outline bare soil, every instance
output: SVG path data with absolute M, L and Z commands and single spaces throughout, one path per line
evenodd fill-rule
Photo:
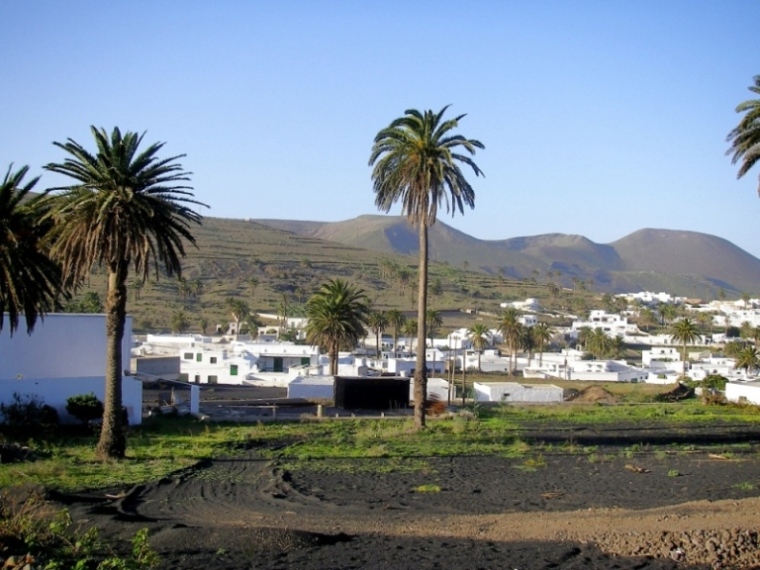
M 240 455 L 206 461 L 158 482 L 125 490 L 116 498 L 99 495 L 57 495 L 50 497 L 67 506 L 77 521 L 99 526 L 106 535 L 128 538 L 141 527 L 151 528 L 151 544 L 160 552 L 165 567 L 181 569 L 360 569 L 545 569 L 608 568 L 637 569 L 714 568 L 760 568 L 758 528 L 760 521 L 760 434 L 726 426 L 665 433 L 661 429 L 597 432 L 590 428 L 571 435 L 535 429 L 531 439 L 597 442 L 594 454 L 574 449 L 515 459 L 491 456 L 423 457 L 401 460 L 379 459 L 316 461 L 292 470 L 285 464 L 263 460 L 255 447 Z M 706 441 L 743 442 L 742 451 L 731 455 L 689 445 L 662 447 L 665 441 Z M 633 454 L 621 442 L 646 442 Z

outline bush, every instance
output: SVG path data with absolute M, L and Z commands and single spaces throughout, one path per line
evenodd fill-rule
M 72 396 L 67 399 L 66 410 L 70 415 L 76 418 L 85 425 L 94 420 L 101 419 L 104 411 L 103 404 L 93 393 Z
M 14 392 L 11 403 L 0 403 L 0 425 L 28 436 L 33 436 L 52 432 L 61 424 L 56 409 L 48 405 L 37 395 L 22 395 Z

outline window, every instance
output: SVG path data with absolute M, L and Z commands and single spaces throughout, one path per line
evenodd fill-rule
M 198 362 L 202 362 L 202 353 L 197 353 L 196 356 L 196 361 Z
M 238 374 L 238 365 L 234 364 L 230 365 L 230 375 L 233 376 L 237 376 Z
M 192 360 L 193 358 L 193 353 L 184 353 L 183 355 L 183 359 L 186 360 Z
M 194 378 L 194 382 L 196 383 L 200 383 L 200 379 L 201 379 L 200 375 L 195 375 Z
M 216 364 L 217 362 L 217 357 L 212 357 L 214 356 L 210 357 L 210 363 L 212 364 Z
M 208 378 L 208 383 L 211 384 L 216 384 L 218 381 L 218 376 L 216 375 L 209 375 Z

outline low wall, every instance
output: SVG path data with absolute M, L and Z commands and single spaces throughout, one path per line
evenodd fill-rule
M 52 378 L 36 379 L 0 380 L 0 402 L 7 403 L 11 402 L 14 394 L 36 396 L 46 404 L 56 408 L 62 423 L 75 423 L 80 421 L 66 413 L 66 400 L 73 395 L 94 393 L 97 398 L 104 402 L 105 382 L 104 377 L 83 377 L 81 378 Z M 123 377 L 122 382 L 122 391 L 123 405 L 127 410 L 129 425 L 140 425 L 142 418 L 142 382 L 130 377 Z

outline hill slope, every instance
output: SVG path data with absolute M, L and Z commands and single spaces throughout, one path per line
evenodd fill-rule
M 592 280 L 595 289 L 608 292 L 620 292 L 643 289 L 665 290 L 680 295 L 711 297 L 721 288 L 732 294 L 760 290 L 760 260 L 722 238 L 702 233 L 657 229 L 642 229 L 609 244 L 598 244 L 582 236 L 562 234 L 549 234 L 500 240 L 478 240 L 439 221 L 429 230 L 431 260 L 521 279 L 550 275 L 558 276 L 566 286 L 574 279 Z M 282 229 L 304 235 L 391 254 L 417 255 L 417 232 L 407 224 L 405 218 L 397 216 L 365 215 L 354 219 L 333 223 L 256 220 L 261 224 Z

